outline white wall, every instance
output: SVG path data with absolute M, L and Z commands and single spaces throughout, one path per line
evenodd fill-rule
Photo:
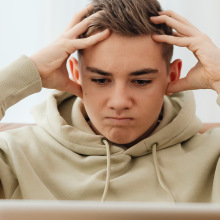
M 2 68 L 14 60 L 22 54 L 30 55 L 44 46 L 59 36 L 75 12 L 87 5 L 90 0 L 18 0 L 0 0 L 0 68 Z M 203 32 L 208 34 L 215 43 L 220 47 L 220 13 L 219 15 L 220 4 L 220 0 L 159 0 L 164 9 L 171 9 L 176 11 L 187 18 Z M 29 112 L 30 108 L 45 99 L 49 91 L 44 89 L 40 93 L 32 95 L 9 109 L 4 117 L 3 122 L 34 122 Z M 195 93 L 197 108 L 197 114 L 203 121 L 208 122 L 220 121 L 220 115 L 219 108 L 216 103 L 216 92 L 206 90 L 204 91 L 196 91 Z M 183 61 L 183 67 L 182 76 L 186 75 L 187 71 L 197 62 L 194 57 L 186 48 L 175 48 L 174 58 L 181 58 Z

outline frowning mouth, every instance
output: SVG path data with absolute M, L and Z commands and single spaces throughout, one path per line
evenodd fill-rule
M 107 117 L 107 119 L 111 119 L 120 120 L 133 120 L 133 118 L 125 117 Z
M 114 125 L 127 125 L 134 121 L 134 120 L 133 118 L 125 117 L 106 117 L 106 120 L 110 123 Z

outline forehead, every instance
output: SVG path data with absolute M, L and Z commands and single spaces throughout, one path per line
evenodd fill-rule
M 83 64 L 87 66 L 91 66 L 103 69 L 107 71 L 121 70 L 127 71 L 129 68 L 129 71 L 135 70 L 138 68 L 159 68 L 160 64 L 164 64 L 165 66 L 165 62 L 162 56 L 162 45 L 152 40 L 151 36 L 147 35 L 138 36 L 132 37 L 123 36 L 113 33 L 112 33 L 109 38 L 89 48 L 83 50 L 83 53 L 81 59 Z

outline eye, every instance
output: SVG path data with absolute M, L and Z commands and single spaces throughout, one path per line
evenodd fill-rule
M 134 80 L 131 82 L 139 86 L 144 86 L 149 84 L 153 81 L 151 80 Z
M 95 79 L 97 78 L 92 78 L 91 81 L 97 83 L 99 85 L 104 85 L 108 83 L 109 82 L 111 81 L 109 79 L 101 78 Z

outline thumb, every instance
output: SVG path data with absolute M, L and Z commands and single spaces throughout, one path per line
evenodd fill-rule
M 172 93 L 176 93 L 187 90 L 191 90 L 192 89 L 189 84 L 186 78 L 187 77 L 183 78 L 182 78 L 176 81 L 173 81 L 168 84 L 166 93 L 168 94 Z
M 63 91 L 65 91 L 73 94 L 81 98 L 83 97 L 81 85 L 75 82 L 70 79 L 69 80 L 68 82 L 65 86 L 65 88 L 63 88 Z

